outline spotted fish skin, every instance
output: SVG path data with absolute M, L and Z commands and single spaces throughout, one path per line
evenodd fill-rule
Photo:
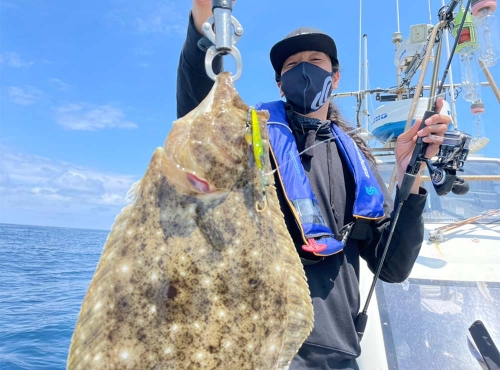
M 262 176 L 256 167 L 252 152 L 245 140 L 245 126 L 248 107 L 237 94 L 229 74 L 221 73 L 208 97 L 192 112 L 175 122 L 163 148 L 156 149 L 146 172 L 136 189 L 133 203 L 125 208 L 116 219 L 82 306 L 72 339 L 67 369 L 220 369 L 285 370 L 312 329 L 313 313 L 309 291 L 301 263 L 285 225 L 271 175 L 267 179 L 267 208 L 259 213 L 255 206 L 262 196 Z M 259 112 L 264 150 L 268 154 L 269 146 L 266 128 L 267 112 Z M 270 172 L 269 160 L 266 156 L 265 169 Z

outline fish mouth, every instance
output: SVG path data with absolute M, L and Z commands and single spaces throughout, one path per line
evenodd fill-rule
M 229 191 L 225 186 L 225 182 L 210 175 L 212 160 L 217 165 L 224 163 L 223 167 L 230 168 L 235 166 L 241 162 L 240 158 L 233 153 L 229 147 L 211 134 L 207 135 L 202 141 L 198 141 L 186 134 L 185 128 L 174 126 L 166 141 L 164 148 L 166 155 L 164 165 L 164 173 L 169 183 L 175 187 L 179 192 L 189 195 L 198 197 L 223 195 Z M 210 153 L 208 157 L 204 157 L 205 153 Z M 240 149 L 244 152 L 244 147 Z
M 248 153 L 245 147 L 245 120 L 247 116 L 247 109 L 242 101 L 234 102 L 236 91 L 230 86 L 226 86 L 227 80 L 222 80 L 222 85 L 217 88 L 221 81 L 218 79 L 211 92 L 196 108 L 183 117 L 175 121 L 164 143 L 165 158 L 164 165 L 164 174 L 169 183 L 182 193 L 193 196 L 220 195 L 228 193 L 240 175 L 240 168 L 244 167 Z M 231 170 L 238 167 L 238 171 Z
M 167 167 L 165 174 L 167 181 L 179 192 L 183 194 L 203 199 L 209 201 L 217 199 L 223 196 L 229 192 L 224 189 L 220 189 L 213 186 L 205 179 L 197 174 L 187 170 L 178 168 L 177 166 L 170 166 L 166 165 Z
M 210 193 L 214 192 L 211 189 L 210 184 L 206 181 L 200 178 L 193 173 L 187 172 L 186 175 L 188 181 L 198 192 L 204 194 Z
M 211 200 L 222 196 L 228 192 L 224 189 L 218 188 L 211 184 L 204 174 L 198 171 L 192 170 L 197 167 L 195 162 L 193 162 L 191 155 L 189 161 L 173 161 L 168 152 L 164 152 L 163 171 L 162 171 L 168 183 L 172 186 L 179 192 L 190 196 L 199 197 L 207 200 Z

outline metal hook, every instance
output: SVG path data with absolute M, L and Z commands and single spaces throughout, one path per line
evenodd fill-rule
M 219 30 L 215 29 L 217 30 L 217 36 L 213 29 L 213 24 L 217 25 L 215 16 L 211 16 L 203 25 L 203 31 L 205 35 L 217 49 L 227 48 L 230 49 L 232 45 L 236 45 L 243 33 L 243 29 L 239 21 L 233 16 L 230 17 L 229 31 L 223 27 Z M 231 36 L 231 40 L 229 40 L 230 36 L 230 28 L 231 24 L 234 28 L 234 32 Z M 226 18 L 218 18 L 219 22 L 226 21 L 227 23 L 228 19 Z M 217 15 L 217 8 L 215 11 Z
M 256 212 L 260 213 L 264 212 L 267 208 L 267 198 L 263 198 L 260 202 L 256 202 L 255 205 Z
M 236 74 L 232 76 L 232 80 L 234 81 L 238 80 L 241 76 L 242 72 L 242 60 L 241 55 L 238 49 L 233 45 L 230 51 L 226 53 L 222 51 L 218 52 L 215 47 L 216 46 L 211 46 L 207 51 L 205 59 L 205 67 L 208 77 L 215 81 L 217 76 L 214 72 L 212 66 L 213 61 L 217 55 L 224 55 L 228 54 L 232 55 L 236 62 L 237 69 Z
M 211 79 L 215 80 L 217 75 L 213 72 L 212 63 L 214 59 L 217 55 L 232 55 L 236 62 L 237 69 L 236 74 L 232 78 L 234 82 L 241 77 L 242 69 L 242 60 L 240 52 L 235 46 L 243 34 L 243 29 L 240 23 L 234 16 L 230 15 L 230 10 L 226 9 L 214 8 L 214 16 L 210 17 L 203 25 L 203 31 L 208 40 L 213 44 L 207 51 L 205 62 L 206 73 Z M 234 26 L 234 32 L 231 36 L 231 26 Z M 213 27 L 214 23 L 216 26 L 216 33 L 214 32 Z

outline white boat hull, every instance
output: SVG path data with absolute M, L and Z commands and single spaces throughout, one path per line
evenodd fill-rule
M 384 143 L 390 140 L 394 140 L 404 131 L 409 112 L 413 103 L 413 99 L 406 99 L 404 100 L 394 101 L 379 107 L 375 110 L 373 115 L 374 117 L 371 131 L 376 139 Z M 417 106 L 412 124 L 414 123 L 416 119 L 423 117 L 424 114 L 428 106 L 429 98 L 420 98 L 417 104 Z M 449 103 L 447 101 L 443 101 L 443 106 L 440 112 L 442 114 L 451 115 L 451 111 Z

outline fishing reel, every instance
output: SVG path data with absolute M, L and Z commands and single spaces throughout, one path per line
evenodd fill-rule
M 455 194 L 460 195 L 466 194 L 469 190 L 469 184 L 463 179 L 457 176 L 457 172 L 463 172 L 463 167 L 466 161 L 469 151 L 469 145 L 472 138 L 470 135 L 460 131 L 447 131 L 444 135 L 443 143 L 440 146 L 437 156 L 437 160 L 433 162 L 429 159 L 422 156 L 421 160 L 425 162 L 429 170 L 432 184 L 436 192 L 439 196 L 443 196 L 447 194 L 451 191 Z
M 449 131 L 444 134 L 443 141 L 438 151 L 437 160 L 433 162 L 424 157 L 428 144 L 424 143 L 421 137 L 417 137 L 416 143 L 399 188 L 399 203 L 395 211 L 389 234 L 376 269 L 372 283 L 363 309 L 356 318 L 355 327 L 360 339 L 363 337 L 368 317 L 368 306 L 381 273 L 382 267 L 400 214 L 404 203 L 408 198 L 419 173 L 422 162 L 427 164 L 435 191 L 440 196 L 447 195 L 451 190 L 454 194 L 461 195 L 466 194 L 469 190 L 469 185 L 465 180 L 457 176 L 457 172 L 463 172 L 463 168 L 470 149 L 471 135 L 458 131 Z M 424 63 L 421 74 L 425 76 L 428 62 L 431 56 L 431 52 L 435 42 L 439 39 L 438 45 L 435 55 L 435 61 L 431 84 L 429 104 L 421 120 L 419 131 L 425 127 L 425 121 L 436 113 L 437 102 L 432 102 L 433 98 L 438 96 L 442 93 L 445 81 L 460 37 L 456 37 L 451 54 L 446 65 L 441 82 L 438 87 L 438 75 L 442 44 L 441 40 L 444 27 L 450 27 L 450 23 L 454 22 L 453 15 L 454 8 L 459 4 L 459 0 L 452 0 L 448 6 L 441 9 L 439 16 L 441 22 L 432 30 L 437 40 L 429 39 L 430 44 L 427 49 Z M 456 34 L 461 36 L 466 16 L 462 18 Z M 473 0 L 468 0 L 464 12 L 467 13 Z

